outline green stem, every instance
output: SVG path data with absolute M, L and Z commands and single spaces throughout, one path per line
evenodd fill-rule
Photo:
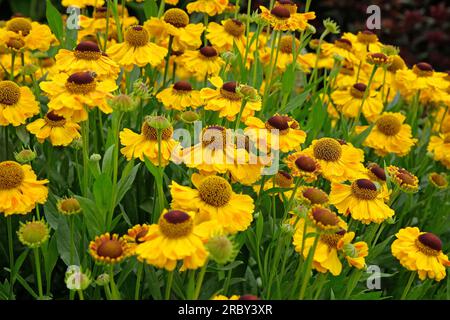
M 83 146 L 82 144 L 83 151 L 82 149 L 83 161 L 83 186 L 82 193 L 83 191 L 83 196 L 87 197 L 88 193 L 89 183 L 89 115 L 86 121 L 81 122 L 82 132 L 82 138 Z M 86 111 L 87 113 L 87 109 L 86 107 Z
M 41 272 L 40 260 L 39 253 L 39 248 L 35 248 L 33 249 L 34 253 L 36 270 L 37 286 L 38 284 L 39 299 L 42 299 L 43 297 L 42 279 Z
M 409 278 L 406 286 L 405 287 L 401 297 L 400 300 L 405 300 L 408 294 L 414 279 L 415 279 L 416 273 L 417 272 L 412 271 Z
M 167 280 L 167 284 L 165 294 L 165 300 L 169 300 L 170 298 L 172 285 L 173 281 L 174 271 L 169 271 L 168 274 Z
M 9 299 L 12 300 L 13 298 L 13 288 L 15 280 L 14 261 L 13 245 L 12 230 L 12 217 L 11 216 L 7 217 L 6 216 L 7 226 L 8 242 L 9 248 L 9 252 L 10 272 L 10 282 Z
M 165 7 L 165 0 L 162 0 L 160 4 L 160 6 L 158 12 L 158 17 L 159 19 L 162 15 L 164 11 Z
M 305 269 L 303 273 L 304 274 L 304 278 L 303 279 L 302 284 L 299 295 L 299 300 L 303 300 L 306 290 L 306 288 L 309 282 L 311 275 L 312 264 L 315 251 L 320 238 L 320 234 L 316 234 L 313 245 L 310 250 L 308 256 Z
M 111 294 L 113 300 L 120 300 L 120 294 L 118 290 L 117 286 L 114 279 L 114 265 L 111 265 L 110 268 L 109 272 L 110 274 Z
M 137 276 L 135 290 L 135 294 L 134 298 L 135 300 L 139 300 L 140 296 L 140 287 L 142 279 L 143 270 L 144 268 L 144 264 L 141 262 L 137 262 L 139 263 L 137 272 Z
M 284 219 L 282 220 L 286 219 L 286 218 L 288 214 L 291 209 L 293 203 L 297 192 L 297 190 L 302 180 L 303 179 L 298 178 L 297 179 L 294 186 L 291 196 L 289 199 L 287 204 L 286 205 L 285 213 L 284 214 Z
M 242 98 L 242 100 L 240 110 L 237 117 L 235 124 L 235 131 L 237 131 L 239 127 L 243 111 L 245 108 L 246 102 L 247 104 L 247 100 L 246 98 Z
M 80 300 L 84 300 L 84 298 L 83 291 L 81 290 L 77 290 L 79 297 Z
M 73 265 L 74 263 L 74 251 L 75 247 L 74 240 L 74 220 L 73 222 L 74 217 L 72 216 L 68 216 L 69 223 L 70 227 L 70 264 Z
M 10 80 L 13 81 L 14 79 L 14 68 L 15 62 L 16 52 L 13 50 L 11 54 L 11 61 L 10 76 Z
M 201 269 L 197 280 L 197 284 L 195 290 L 194 296 L 194 300 L 198 300 L 202 286 L 203 282 L 207 267 L 208 261 L 206 261 L 204 265 Z
M 169 36 L 168 51 L 165 60 L 165 66 L 163 79 L 162 88 L 164 88 L 166 84 L 167 77 L 169 68 L 169 62 L 172 51 L 172 46 L 174 37 L 171 35 Z
M 262 112 L 264 113 L 268 100 L 270 89 L 271 83 L 272 85 L 272 79 L 273 73 L 276 68 L 276 65 L 280 47 L 279 43 L 280 43 L 282 32 L 277 30 L 274 35 L 273 40 L 271 44 L 270 60 L 269 67 L 269 72 L 267 77 L 266 78 L 266 85 L 264 89 L 264 96 L 263 94 L 264 99 L 263 101 Z M 276 42 L 278 44 L 276 48 L 275 50 L 275 46 Z M 275 53 L 275 57 L 274 59 L 274 55 Z

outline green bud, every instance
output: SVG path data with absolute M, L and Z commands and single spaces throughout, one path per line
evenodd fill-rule
M 36 65 L 32 64 L 27 64 L 25 65 L 24 65 L 21 71 L 22 74 L 25 75 L 32 75 L 39 69 Z
M 348 256 L 352 258 L 356 258 L 358 255 L 358 253 L 356 248 L 353 244 L 349 243 L 348 243 L 343 246 L 343 250 L 346 256 Z
M 108 103 L 114 111 L 115 110 L 122 112 L 128 112 L 132 111 L 136 109 L 138 105 L 137 101 L 128 95 L 123 94 L 119 94 L 121 95 L 116 96 L 112 99 L 108 101 Z
M 170 121 L 163 116 L 147 116 L 145 119 L 145 120 L 149 126 L 158 130 L 163 130 L 171 127 L 171 125 Z
M 78 139 L 74 139 L 70 145 L 70 147 L 76 150 L 80 150 L 83 146 L 83 143 L 81 138 L 76 138 Z
M 226 236 L 216 236 L 209 239 L 209 241 L 205 245 L 207 249 L 210 254 L 210 258 L 219 264 L 224 264 L 233 260 L 237 252 L 234 243 Z
M 133 91 L 132 95 L 137 98 L 139 98 L 143 100 L 146 100 L 150 98 L 152 89 L 148 87 L 148 86 L 144 81 L 143 79 L 137 79 L 133 84 Z
M 240 85 L 236 88 L 236 92 L 243 98 L 247 100 L 252 102 L 256 102 L 261 100 L 261 98 L 256 89 L 248 85 Z
M 323 24 L 325 28 L 329 33 L 336 34 L 340 33 L 340 28 L 338 24 L 336 22 L 329 18 L 328 18 L 323 21 Z
M 106 273 L 103 273 L 98 276 L 95 282 L 96 284 L 100 286 L 104 286 L 108 284 L 110 280 L 110 276 Z
M 28 163 L 32 161 L 36 158 L 36 153 L 32 150 L 28 149 L 24 149 L 18 153 L 14 153 L 14 156 L 17 162 L 24 164 L 24 163 Z
M 99 162 L 102 158 L 100 154 L 97 154 L 95 153 L 90 156 L 90 161 L 95 162 Z
M 181 120 L 186 123 L 192 123 L 198 120 L 199 120 L 200 117 L 198 113 L 194 111 L 186 111 L 182 113 L 181 114 Z
M 78 266 L 69 266 L 69 267 L 66 272 L 65 277 L 65 281 L 66 285 L 69 290 L 84 290 L 88 288 L 92 281 L 90 276 L 90 272 L 88 271 L 83 272 L 81 268 Z

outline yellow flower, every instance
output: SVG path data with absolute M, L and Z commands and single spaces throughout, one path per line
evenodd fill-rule
M 214 47 L 216 47 L 219 52 L 232 51 L 235 44 L 242 56 L 245 52 L 246 45 L 245 28 L 245 24 L 239 20 L 235 19 L 226 19 L 221 21 L 221 24 L 211 22 L 208 24 L 206 37 Z
M 287 165 L 290 169 L 293 176 L 298 177 L 306 182 L 310 183 L 315 181 L 321 170 L 320 165 L 315 158 L 300 151 L 301 152 L 296 152 L 291 154 L 287 157 L 285 161 Z
M 214 47 L 210 46 L 206 46 L 198 50 L 187 50 L 182 54 L 181 62 L 187 70 L 193 74 L 198 80 L 203 80 L 207 77 L 212 77 L 218 75 L 222 67 L 225 63 L 221 57 L 219 56 L 217 51 Z
M 450 132 L 446 134 L 440 134 L 437 136 L 431 136 L 427 149 L 427 151 L 432 153 L 434 160 L 439 161 L 447 168 L 450 169 Z
M 450 263 L 447 256 L 442 251 L 442 243 L 438 236 L 431 233 L 422 232 L 416 227 L 408 227 L 399 230 L 399 231 L 396 235 L 397 239 L 392 244 L 391 249 L 393 256 L 397 258 L 406 269 L 417 272 L 421 280 L 428 278 L 440 281 L 446 277 L 446 270 L 445 268 L 450 266 Z
M 123 237 L 120 237 L 116 234 L 110 235 L 109 233 L 105 233 L 100 236 L 97 236 L 94 240 L 90 242 L 89 247 L 89 252 L 92 257 L 96 262 L 106 264 L 114 264 L 119 263 L 125 259 L 131 253 L 128 244 Z
M 203 104 L 203 100 L 201 98 L 200 91 L 192 89 L 192 85 L 186 81 L 179 81 L 174 84 L 163 90 L 156 95 L 156 98 L 163 104 L 166 109 L 172 109 L 182 111 L 190 107 L 195 109 Z
M 352 242 L 355 236 L 355 232 L 347 232 L 339 241 L 337 247 L 338 249 L 343 251 L 345 257 L 349 265 L 354 267 L 358 269 L 363 269 L 366 265 L 365 261 L 365 257 L 367 257 L 369 252 L 367 243 L 362 241 L 357 242 L 352 244 Z
M 305 142 L 306 137 L 306 133 L 300 129 L 298 122 L 290 116 L 276 114 L 269 118 L 265 123 L 256 117 L 248 117 L 245 123 L 247 127 L 244 131 L 246 135 L 248 135 L 250 139 L 256 143 L 258 148 L 265 148 L 266 146 L 276 150 L 281 150 L 281 152 L 288 152 L 301 149 L 301 144 Z
M 64 49 L 60 49 L 56 57 L 56 69 L 60 72 L 73 73 L 77 72 L 90 71 L 95 73 L 99 79 L 111 78 L 116 79 L 120 71 L 119 66 L 112 60 L 108 57 L 104 55 L 98 46 L 97 43 L 89 41 L 82 41 L 77 45 L 73 51 Z
M 369 30 L 365 30 L 363 31 L 359 31 L 356 35 L 348 32 L 343 34 L 342 38 L 349 40 L 352 44 L 354 51 L 356 55 L 360 60 L 365 60 L 367 52 L 374 53 L 378 53 L 382 52 L 383 44 L 379 40 L 376 34 Z
M 261 178 L 262 171 L 264 167 L 264 159 L 262 159 L 250 151 L 249 142 L 248 137 L 244 136 L 244 135 L 238 135 L 236 139 L 240 139 L 241 136 L 244 138 L 242 140 L 238 140 L 235 145 L 235 151 L 234 162 L 228 165 L 228 170 L 231 176 L 233 182 L 238 182 L 244 185 L 252 185 Z
M 157 45 L 149 41 L 150 37 L 148 31 L 141 26 L 136 25 L 129 28 L 128 29 L 125 34 L 125 42 L 112 45 L 107 50 L 107 54 L 120 65 L 124 67 L 127 71 L 131 71 L 134 66 L 143 67 L 149 64 L 152 66 L 160 65 L 167 54 L 167 49 Z
M 238 295 L 233 295 L 229 297 L 229 298 L 223 295 L 218 295 L 214 296 L 211 300 L 239 300 L 240 296 Z
M 414 193 L 418 191 L 419 187 L 419 179 L 415 175 L 403 168 L 400 168 L 392 165 L 386 168 L 392 182 L 398 186 L 402 191 L 410 193 Z
M 350 214 L 352 219 L 360 221 L 365 224 L 368 224 L 373 222 L 378 224 L 393 216 L 395 212 L 386 204 L 384 200 L 386 197 L 385 191 L 369 179 L 357 179 L 350 185 L 339 183 L 331 183 L 330 203 L 338 209 L 338 212 L 346 216 Z
M 322 52 L 326 56 L 332 56 L 336 54 L 358 66 L 361 61 L 356 57 L 352 42 L 350 40 L 343 38 L 339 38 L 334 41 L 334 43 L 323 43 L 321 47 Z
M 329 203 L 329 197 L 327 193 L 320 189 L 315 187 L 307 186 L 300 186 L 297 191 L 296 196 L 296 197 L 300 202 L 309 206 L 316 205 L 327 206 Z
M 82 209 L 79 202 L 76 198 L 72 197 L 68 197 L 70 198 L 65 198 L 59 199 L 56 206 L 57 206 L 58 212 L 62 214 L 67 216 L 76 214 L 81 213 Z
M 49 50 L 51 44 L 55 43 L 56 39 L 47 25 L 41 24 L 34 22 L 27 18 L 17 17 L 18 18 L 13 18 L 7 22 L 5 27 L 0 29 L 0 42 L 5 44 L 9 48 L 17 50 L 23 49 L 45 51 Z
M 200 91 L 202 99 L 204 100 L 205 105 L 204 109 L 206 110 L 219 111 L 219 117 L 225 117 L 230 121 L 235 120 L 236 116 L 240 111 L 242 103 L 242 96 L 236 92 L 238 85 L 235 81 L 225 82 L 219 77 L 214 77 L 209 80 L 217 89 L 208 88 L 204 88 Z M 261 110 L 261 101 L 247 101 L 244 110 L 243 108 L 241 119 L 245 121 L 248 117 L 253 115 L 257 111 Z
M 87 6 L 95 6 L 99 7 L 103 6 L 105 1 L 103 0 L 62 0 L 61 4 L 66 7 L 73 6 L 74 6 L 81 8 L 85 8 Z
M 314 12 L 301 13 L 291 13 L 289 9 L 281 5 L 277 5 L 271 10 L 270 10 L 263 6 L 260 6 L 261 14 L 262 19 L 268 22 L 272 26 L 274 30 L 289 31 L 287 30 L 294 31 L 298 30 L 302 31 L 308 27 L 308 20 L 312 20 L 316 17 Z
M 208 14 L 210 16 L 214 16 L 220 14 L 227 8 L 228 4 L 228 0 L 199 0 L 192 2 L 188 3 L 186 7 L 187 9 L 189 14 L 193 13 L 194 12 L 199 12 Z
M 356 148 L 351 144 L 347 142 L 338 140 L 331 138 L 322 138 L 320 139 L 313 140 L 311 146 L 304 150 L 305 154 L 312 156 L 318 160 L 322 171 L 322 176 L 328 180 L 334 182 L 341 182 L 347 180 L 352 180 L 358 177 L 361 173 L 365 171 L 364 167 L 362 163 L 364 160 L 364 154 L 362 150 Z
M 45 185 L 49 180 L 38 180 L 30 165 L 20 165 L 19 163 L 12 161 L 5 161 L 0 163 L 0 212 L 5 214 L 7 216 L 14 214 L 26 214 L 35 208 L 36 203 L 42 204 L 46 202 L 48 194 L 48 189 Z
M 180 185 L 173 181 L 170 187 L 172 198 L 172 207 L 183 210 L 190 210 L 195 211 L 206 220 L 213 220 L 227 233 L 233 234 L 237 232 L 246 230 L 250 225 L 253 219 L 253 215 L 254 205 L 253 200 L 250 196 L 233 192 L 230 184 L 224 178 L 217 176 L 203 176 L 199 174 L 193 174 L 191 179 L 196 189 Z
M 29 88 L 24 86 L 20 88 L 16 83 L 6 80 L 4 81 L 0 81 L 0 126 L 6 126 L 10 124 L 14 126 L 18 126 L 25 123 L 27 119 L 39 113 L 39 106 L 33 94 Z
M 393 153 L 401 157 L 407 155 L 418 140 L 412 137 L 411 128 L 408 124 L 404 124 L 405 116 L 399 113 L 384 112 L 375 122 L 375 124 L 368 135 L 363 144 L 375 150 L 376 154 L 381 156 L 385 156 L 390 153 Z M 355 128 L 358 134 L 362 132 L 368 128 L 368 126 L 359 126 Z
M 38 119 L 31 123 L 26 126 L 27 130 L 31 133 L 34 134 L 40 143 L 43 143 L 44 140 L 48 138 L 53 146 L 66 146 L 70 144 L 73 140 L 81 137 L 80 132 L 79 134 L 80 126 L 74 122 L 61 116 L 56 115 L 53 111 L 51 111 L 45 115 L 43 119 Z
M 138 224 L 127 230 L 127 235 L 126 233 L 123 237 L 127 242 L 130 250 L 133 255 L 137 254 L 136 253 L 135 250 L 139 244 L 143 243 L 144 242 L 144 238 L 147 234 L 150 228 L 150 225 L 146 224 Z
M 49 239 L 49 235 L 50 231 L 48 226 L 45 220 L 39 220 L 35 221 L 34 219 L 31 221 L 27 221 L 26 223 L 20 222 L 20 226 L 17 232 L 18 237 L 21 243 L 26 246 L 30 248 L 37 248 L 41 246 Z
M 91 72 L 78 72 L 68 75 L 63 73 L 54 75 L 50 81 L 44 81 L 40 83 L 40 88 L 49 96 L 50 100 L 48 104 L 49 109 L 58 115 L 62 116 L 67 119 L 71 119 L 76 122 L 82 121 L 86 120 L 88 115 L 85 109 L 86 106 L 91 109 L 97 107 L 103 112 L 107 114 L 111 113 L 112 109 L 108 104 L 106 98 L 112 98 L 111 92 L 117 89 L 115 81 L 110 79 L 100 80 L 96 80 L 94 76 Z
M 139 259 L 143 260 L 147 263 L 171 271 L 175 269 L 178 260 L 182 260 L 183 264 L 181 270 L 190 269 L 197 269 L 205 264 L 208 254 L 204 244 L 208 239 L 216 228 L 213 221 L 198 223 L 197 225 L 194 221 L 194 213 L 177 210 L 163 210 L 158 224 L 154 224 L 150 226 L 145 236 L 141 238 L 143 242 L 136 247 L 135 251 Z
M 307 213 L 308 221 L 310 223 L 320 232 L 330 233 L 329 232 L 334 233 L 338 231 L 347 229 L 347 224 L 333 212 L 328 208 L 324 207 L 321 205 L 316 204 L 311 206 Z
M 274 176 L 269 179 L 264 183 L 263 190 L 266 191 L 273 188 L 277 188 L 290 189 L 294 188 L 294 180 L 293 176 L 289 173 L 285 171 L 279 170 Z M 291 190 L 285 190 L 287 191 L 282 191 L 275 193 L 280 195 L 280 199 L 283 200 L 283 194 L 287 200 L 291 198 L 292 192 Z M 261 188 L 259 184 L 253 186 L 253 190 L 257 193 L 259 193 Z
M 158 139 L 157 130 L 149 125 L 150 118 L 148 116 L 142 125 L 140 134 L 136 133 L 131 130 L 126 128 L 120 132 L 120 139 L 121 143 L 124 147 L 121 149 L 121 153 L 126 157 L 128 161 L 134 158 L 138 158 L 142 161 L 144 161 L 144 156 L 148 158 L 155 166 L 159 166 L 158 143 Z M 173 128 L 170 127 L 162 130 L 161 139 L 161 162 L 162 166 L 166 166 L 171 158 L 173 150 L 177 147 L 178 142 L 173 139 Z
M 448 185 L 447 175 L 445 173 L 441 173 L 433 172 L 429 174 L 428 179 L 429 177 L 429 182 L 435 187 L 439 189 L 447 189 Z
M 383 110 L 383 103 L 378 93 L 374 91 L 369 90 L 363 104 L 362 104 L 367 87 L 364 83 L 357 83 L 345 90 L 337 90 L 332 93 L 331 97 L 340 112 L 345 116 L 351 118 L 356 118 L 361 111 L 367 120 L 371 122 L 375 120 Z

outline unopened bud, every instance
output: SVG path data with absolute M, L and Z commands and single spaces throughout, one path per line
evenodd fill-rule
M 14 153 L 14 156 L 17 162 L 24 164 L 24 163 L 28 163 L 32 161 L 36 158 L 36 153 L 32 150 L 28 149 L 24 149 L 18 153 Z

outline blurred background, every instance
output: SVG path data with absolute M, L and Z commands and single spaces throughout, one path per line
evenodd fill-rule
M 368 1 L 354 0 L 311 0 L 311 10 L 315 11 L 318 17 L 314 24 L 320 33 L 322 27 L 321 20 L 329 16 L 339 23 L 342 31 L 356 32 L 365 29 L 365 21 L 370 16 L 366 14 L 367 7 L 375 4 L 381 8 L 381 30 L 374 30 L 383 43 L 395 45 L 400 48 L 402 56 L 410 66 L 417 62 L 424 61 L 432 64 L 437 71 L 450 71 L 450 1 L 440 0 L 372 0 Z M 5 20 L 16 14 L 27 16 L 35 20 L 45 20 L 45 0 L 0 0 L 0 19 Z M 264 0 L 252 0 L 252 6 L 255 11 L 261 5 L 268 6 L 270 1 Z M 240 0 L 242 12 L 246 12 L 247 0 Z M 292 0 L 300 7 L 299 11 L 303 10 L 305 1 Z M 138 10 L 136 4 L 132 4 L 128 7 L 131 12 Z M 51 1 L 64 12 L 59 1 Z M 180 0 L 179 6 L 183 6 L 189 1 L 185 0 Z

